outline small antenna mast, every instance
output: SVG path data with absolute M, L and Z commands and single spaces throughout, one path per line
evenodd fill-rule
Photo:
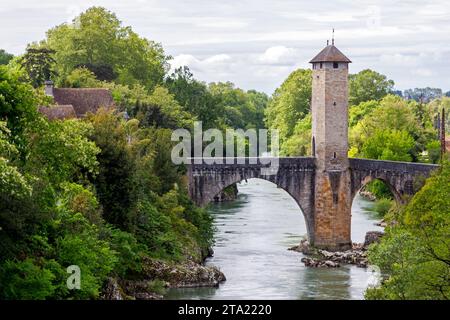
M 334 45 L 334 33 L 335 31 L 333 27 L 332 32 L 332 45 Z

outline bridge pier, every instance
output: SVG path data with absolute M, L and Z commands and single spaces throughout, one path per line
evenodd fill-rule
M 331 251 L 337 251 L 350 249 L 352 244 L 351 237 L 351 215 L 352 197 L 350 189 L 350 174 L 349 170 L 342 171 L 334 170 L 316 171 L 315 180 L 315 193 L 314 218 L 315 222 L 314 227 L 314 233 L 309 240 L 312 246 Z

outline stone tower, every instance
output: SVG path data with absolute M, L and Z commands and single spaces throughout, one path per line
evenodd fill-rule
M 351 245 L 351 209 L 352 199 L 348 155 L 348 67 L 351 61 L 334 46 L 334 39 L 332 44 L 327 46 L 316 56 L 311 60 L 313 72 L 312 89 L 312 152 L 316 160 L 315 194 L 314 234 L 310 236 L 310 240 L 314 246 L 331 250 L 339 250 L 348 249 Z

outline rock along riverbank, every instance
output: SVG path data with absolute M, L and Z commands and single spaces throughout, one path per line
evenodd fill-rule
M 332 252 L 312 247 L 306 239 L 302 240 L 300 244 L 289 249 L 295 251 L 302 253 L 307 256 L 300 260 L 308 267 L 323 267 L 336 268 L 341 266 L 341 264 L 352 264 L 364 268 L 368 266 L 367 251 L 370 244 L 378 242 L 384 233 L 377 231 L 368 231 L 365 237 L 365 242 L 361 244 L 354 243 L 351 250 Z
M 105 284 L 101 298 L 107 300 L 148 300 L 163 299 L 163 295 L 153 288 L 156 282 L 163 290 L 169 288 L 207 287 L 218 287 L 221 282 L 226 281 L 225 275 L 215 266 L 205 266 L 199 263 L 189 261 L 177 264 L 164 261 L 147 258 L 144 263 L 142 273 L 134 279 L 119 279 L 109 278 Z

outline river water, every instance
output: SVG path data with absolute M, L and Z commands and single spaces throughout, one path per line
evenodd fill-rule
M 338 268 L 306 268 L 301 261 L 303 254 L 287 250 L 298 243 L 306 234 L 306 225 L 302 214 L 296 203 L 285 191 L 266 181 L 257 179 L 252 179 L 245 183 L 238 184 L 239 192 L 238 199 L 232 202 L 211 205 L 209 209 L 214 218 L 216 228 L 214 257 L 208 259 L 206 263 L 218 266 L 228 279 L 217 288 L 200 288 L 172 289 L 167 292 L 166 298 L 171 299 L 362 299 L 371 274 L 366 269 L 345 265 Z M 382 229 L 374 225 L 376 218 L 374 213 L 369 210 L 373 204 L 357 195 L 353 203 L 352 212 L 352 242 L 363 242 L 366 231 Z

